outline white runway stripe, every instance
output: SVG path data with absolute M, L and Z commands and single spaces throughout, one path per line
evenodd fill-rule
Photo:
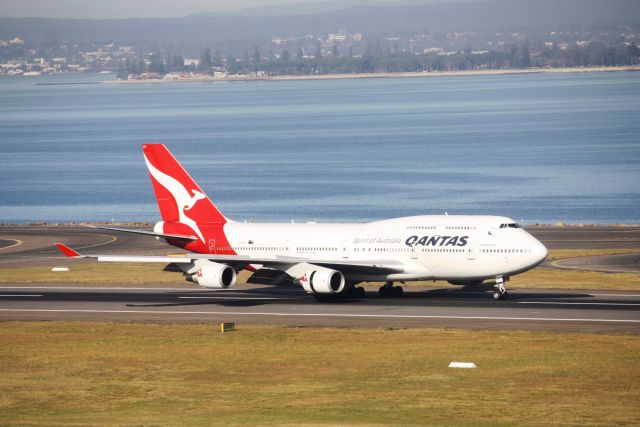
M 585 305 L 608 306 L 640 306 L 640 303 L 608 303 L 586 302 L 556 302 L 534 301 L 529 302 L 525 301 L 520 301 L 519 304 L 541 304 L 564 305 Z
M 624 294 L 608 293 L 610 294 L 604 293 L 599 293 L 595 294 L 589 294 L 589 296 L 595 297 L 599 296 L 616 297 L 640 297 L 640 294 Z
M 183 296 L 178 299 L 201 299 L 208 300 L 206 299 L 229 300 L 229 299 L 236 300 L 291 300 L 294 298 L 265 297 L 256 297 L 234 296 L 227 296 L 221 297 L 215 296 L 197 296 L 193 297 L 189 296 Z

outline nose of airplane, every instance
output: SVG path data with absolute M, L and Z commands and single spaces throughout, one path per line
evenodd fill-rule
M 536 263 L 540 263 L 545 260 L 548 254 L 548 251 L 545 245 L 543 244 L 538 240 L 534 238 L 533 238 L 535 242 L 532 246 L 533 246 L 532 253 L 536 260 Z

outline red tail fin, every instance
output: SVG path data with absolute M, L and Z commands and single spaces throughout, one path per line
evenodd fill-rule
M 205 253 L 235 254 L 224 233 L 224 226 L 228 221 L 166 148 L 163 144 L 143 144 L 143 151 L 163 221 L 162 226 L 157 229 L 158 225 L 153 230 L 159 233 L 175 234 L 189 236 L 196 235 L 199 240 L 190 242 L 166 240 L 171 244 L 194 252 Z
M 144 144 L 142 147 L 162 218 L 167 222 L 178 222 L 190 225 L 190 219 L 198 224 L 217 223 L 227 223 L 226 219 L 195 182 L 167 149 L 163 144 Z

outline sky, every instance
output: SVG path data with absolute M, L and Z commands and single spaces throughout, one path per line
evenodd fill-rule
M 64 18 L 85 18 L 94 19 L 144 17 L 154 18 L 186 16 L 195 13 L 204 12 L 227 13 L 258 6 L 296 4 L 321 2 L 323 0 L 110 0 L 106 1 L 102 0 L 0 0 L 0 17 L 41 17 Z M 379 3 L 381 0 L 359 0 L 358 4 L 373 3 Z

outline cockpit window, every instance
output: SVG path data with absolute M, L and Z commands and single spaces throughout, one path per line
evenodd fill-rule
M 522 227 L 518 224 L 516 223 L 508 223 L 506 224 L 501 224 L 499 228 L 520 228 Z

